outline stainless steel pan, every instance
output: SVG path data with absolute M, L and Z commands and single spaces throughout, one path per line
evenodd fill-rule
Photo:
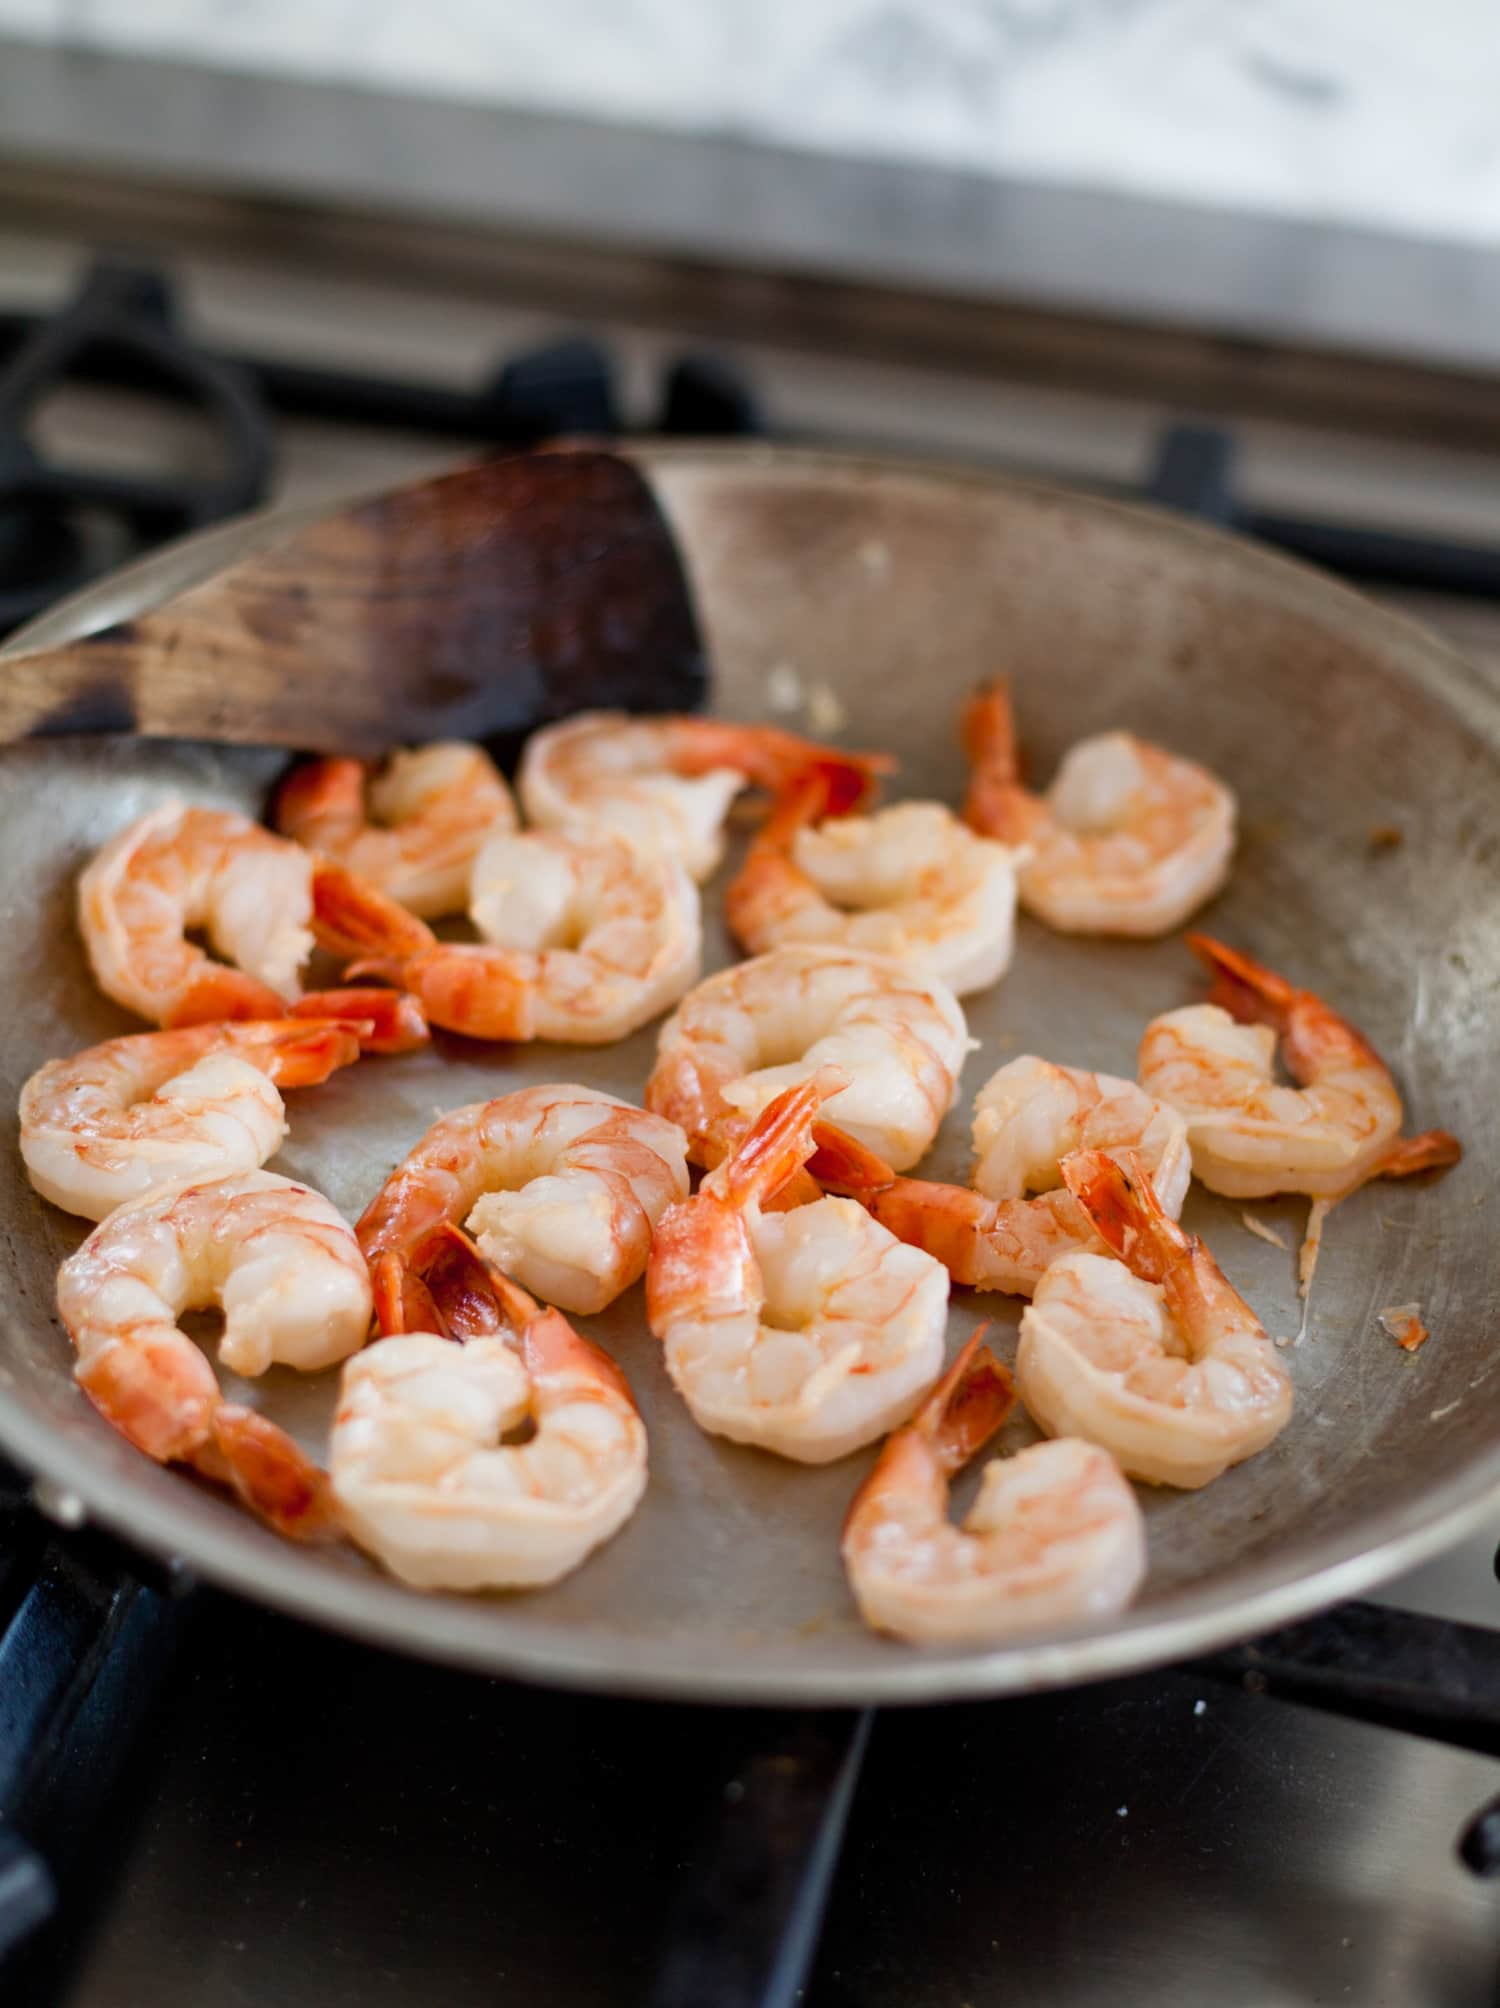
M 1304 1343 L 1289 1354 L 1299 1407 L 1277 1444 L 1200 1495 L 1150 1495 L 1151 1579 L 1137 1607 L 1109 1630 L 995 1651 L 924 1653 L 877 1640 L 860 1627 L 840 1573 L 836 1530 L 867 1459 L 806 1471 L 701 1436 L 669 1389 L 635 1293 L 593 1324 L 626 1366 L 651 1430 L 652 1480 L 645 1505 L 621 1537 L 555 1590 L 510 1598 L 417 1597 L 349 1551 L 290 1548 L 188 1477 L 153 1467 L 106 1429 L 77 1392 L 52 1305 L 55 1268 L 82 1229 L 34 1198 L 12 1149 L 0 1161 L 0 1219 L 9 1288 L 0 1313 L 0 1445 L 89 1515 L 243 1593 L 371 1639 L 458 1663 L 602 1690 L 769 1702 L 888 1702 L 1029 1689 L 1137 1669 L 1244 1636 L 1370 1587 L 1500 1514 L 1500 1376 L 1493 1371 L 1500 1256 L 1490 1217 L 1500 1169 L 1500 1062 L 1490 1020 L 1500 983 L 1500 703 L 1472 669 L 1437 641 L 1313 573 L 1225 537 L 1150 513 L 972 474 L 775 449 L 684 447 L 640 452 L 683 541 L 713 647 L 721 712 L 764 718 L 772 670 L 834 693 L 851 742 L 897 751 L 903 791 L 956 797 L 962 777 L 954 724 L 963 693 L 1000 667 L 1014 674 L 1029 753 L 1042 776 L 1073 737 L 1119 721 L 1209 763 L 1239 788 L 1245 829 L 1234 881 L 1206 918 L 1212 929 L 1346 1007 L 1396 1067 L 1414 1123 L 1457 1129 L 1469 1153 L 1441 1182 L 1370 1187 L 1333 1216 Z M 134 1027 L 92 988 L 71 918 L 71 881 L 92 847 L 170 789 L 259 811 L 279 757 L 198 746 L 97 739 L 7 748 L 1 754 L 0 1094 L 12 1109 L 20 1082 L 43 1058 Z M 932 1161 L 936 1175 L 963 1175 L 971 1093 L 1001 1059 L 1027 1049 L 1128 1074 L 1145 1018 L 1201 992 L 1183 947 L 1068 941 L 1024 923 L 1013 973 L 968 1008 L 979 1047 Z M 534 1080 L 576 1078 L 637 1096 L 653 1049 L 651 1032 L 599 1054 L 540 1047 L 369 1064 L 298 1100 L 281 1168 L 314 1182 L 353 1215 L 434 1111 Z M 278 530 L 275 517 L 233 525 L 156 556 L 54 612 L 26 637 L 33 646 L 136 611 Z M 1297 1329 L 1293 1260 L 1305 1206 L 1281 1200 L 1254 1208 L 1288 1239 L 1286 1254 L 1249 1234 L 1235 1205 L 1197 1195 L 1187 1214 L 1275 1331 Z M 330 1408 L 331 1382 L 275 1373 L 246 1393 L 317 1448 Z M 1380 1307 L 1419 1299 L 1434 1337 L 1408 1357 L 1377 1328 Z M 1012 1343 L 1017 1306 L 956 1293 L 952 1340 L 993 1312 L 1002 1348 Z M 713 920 L 713 959 L 730 953 Z

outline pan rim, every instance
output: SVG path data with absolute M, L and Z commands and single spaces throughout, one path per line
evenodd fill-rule
M 74 1507 L 142 1551 L 179 1557 L 202 1578 L 295 1616 L 386 1647 L 469 1669 L 563 1687 L 628 1696 L 772 1706 L 906 1704 L 1025 1692 L 1134 1673 L 1219 1648 L 1369 1590 L 1475 1532 L 1500 1508 L 1500 1445 L 1475 1455 L 1442 1483 L 1320 1545 L 1292 1577 L 1278 1577 L 1274 1558 L 1260 1566 L 1266 1580 L 1224 1591 L 1190 1586 L 1156 1613 L 1110 1630 L 936 1658 L 892 1644 L 890 1661 L 856 1675 L 810 1663 L 760 1665 L 730 1648 L 713 1664 L 672 1662 L 669 1644 L 611 1637 L 609 1661 L 591 1632 L 533 1637 L 523 1608 L 491 1598 L 430 1597 L 378 1575 L 328 1570 L 309 1551 L 284 1550 L 266 1567 L 263 1533 L 228 1506 L 184 1488 L 175 1473 L 117 1469 L 104 1423 L 98 1448 L 85 1437 L 63 1439 L 9 1387 L 0 1386 L 0 1447 L 42 1482 L 43 1503 L 66 1521 Z M 1139 534 L 1193 546 L 1246 573 L 1294 585 L 1303 603 L 1378 640 L 1388 660 L 1484 739 L 1500 745 L 1500 695 L 1463 655 L 1425 628 L 1301 562 L 1157 508 L 934 459 L 820 449 L 646 442 L 628 449 L 647 469 L 763 466 L 769 472 L 893 478 L 998 491 L 1129 520 Z M 259 511 L 182 540 L 63 601 L 0 649 L 0 659 L 33 645 L 99 597 L 159 580 L 165 591 L 184 551 L 229 548 L 337 505 Z M 7 1306 L 0 1326 L 11 1331 L 24 1322 Z

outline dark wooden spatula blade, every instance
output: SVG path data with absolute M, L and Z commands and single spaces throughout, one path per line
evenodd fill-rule
M 376 755 L 391 745 L 447 737 L 481 737 L 507 752 L 534 727 L 584 708 L 691 710 L 707 691 L 705 655 L 680 554 L 648 483 L 630 462 L 606 451 L 575 449 L 506 457 L 387 493 L 306 526 L 131 620 L 58 648 L 0 659 L 0 738 L 110 730 Z

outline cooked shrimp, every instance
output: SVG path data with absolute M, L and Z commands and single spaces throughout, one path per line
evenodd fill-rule
M 974 1188 L 893 1176 L 889 1166 L 837 1131 L 819 1127 L 819 1150 L 808 1166 L 818 1184 L 855 1195 L 899 1238 L 936 1256 L 961 1285 L 1030 1295 L 1050 1263 L 1078 1249 L 1108 1252 L 1083 1210 L 1062 1182 L 1062 1160 L 1079 1149 L 1136 1150 L 1147 1168 L 1164 1211 L 1173 1219 L 1180 1213 L 1191 1173 L 1183 1118 L 1128 1081 L 1023 1055 L 1000 1069 L 976 1097 Z
M 1006 972 L 1012 953 L 1016 899 L 1016 853 L 967 829 L 941 802 L 903 802 L 864 817 L 839 813 L 827 773 L 814 769 L 783 792 L 726 893 L 727 923 L 743 947 L 753 955 L 787 943 L 823 943 L 883 954 L 940 978 L 958 995 L 989 987 Z
M 915 1163 L 929 1147 L 951 1103 L 968 1045 L 963 1011 L 946 985 L 884 958 L 843 949 L 789 945 L 719 972 L 692 989 L 659 1034 L 657 1062 L 644 1094 L 647 1106 L 682 1125 L 693 1162 L 715 1165 L 777 1093 L 831 1064 L 845 1070 L 850 1083 L 828 1108 L 826 1116 L 900 1171 Z
M 202 1026 L 126 1036 L 45 1065 L 24 1084 L 20 1100 L 20 1149 L 35 1190 L 65 1210 L 95 1220 L 162 1183 L 188 1177 L 205 1179 L 258 1168 L 278 1149 L 288 1130 L 279 1088 L 315 1085 L 359 1056 L 357 1029 L 334 1021 L 290 1019 Z
M 462 912 L 467 905 L 471 866 L 485 840 L 495 829 L 513 829 L 518 819 L 508 787 L 482 746 L 455 740 L 396 752 L 378 772 L 353 759 L 319 759 L 295 768 L 277 791 L 272 819 L 281 833 L 347 868 L 419 917 L 434 918 Z
M 182 1461 L 235 1488 L 246 1503 L 286 1534 L 304 1537 L 329 1531 L 329 1505 L 323 1476 L 285 1435 L 263 1417 L 223 1399 L 209 1361 L 179 1326 L 182 1313 L 219 1306 L 225 1317 L 218 1357 L 235 1374 L 258 1376 L 274 1361 L 315 1372 L 356 1351 L 368 1333 L 372 1301 L 368 1273 L 353 1233 L 330 1203 L 310 1188 L 256 1169 L 216 1180 L 175 1180 L 115 1209 L 63 1265 L 58 1280 L 58 1311 L 78 1353 L 76 1377 L 96 1409 L 130 1442 L 160 1463 Z
M 850 1509 L 841 1541 L 844 1561 L 860 1611 L 872 1628 L 914 1641 L 947 1644 L 991 1642 L 1106 1619 L 1130 1603 L 1146 1570 L 1145 1527 L 1139 1503 L 1110 1454 L 1094 1445 L 1072 1439 L 1043 1443 L 986 1464 L 976 1500 L 960 1527 L 947 1520 L 950 1481 L 1004 1421 L 1016 1399 L 1009 1374 L 992 1352 L 981 1347 L 979 1329 L 909 1423 L 890 1437 Z
M 872 777 L 891 766 L 883 757 L 841 754 L 778 728 L 687 716 L 638 717 L 616 712 L 589 712 L 533 734 L 527 743 L 518 776 L 518 789 L 529 820 L 541 826 L 602 829 L 624 836 L 647 850 L 677 858 L 696 881 L 709 878 L 723 855 L 723 826 L 734 798 L 750 783 L 775 792 L 811 764 L 820 764 L 844 776 L 843 798 L 851 805 L 866 793 Z
M 965 710 L 963 741 L 974 769 L 964 817 L 980 833 L 1030 850 L 1020 869 L 1020 904 L 1047 925 L 1064 932 L 1151 937 L 1169 933 L 1222 887 L 1227 877 L 1235 838 L 1236 801 L 1232 792 L 1208 770 L 1122 731 L 1096 735 L 1072 745 L 1045 795 L 1035 795 L 1021 786 L 1009 689 L 1002 679 L 982 689 Z
M 827 1463 L 873 1440 L 904 1420 L 942 1367 L 948 1276 L 934 1259 L 899 1242 L 852 1201 L 828 1197 L 786 1212 L 766 1213 L 763 1204 L 800 1166 L 813 1149 L 812 1128 L 819 1107 L 837 1095 L 846 1077 L 831 1067 L 782 1093 L 765 1109 L 735 1153 L 705 1179 L 697 1195 L 668 1209 L 658 1226 L 646 1275 L 650 1329 L 663 1341 L 668 1372 L 698 1423 L 707 1431 L 805 1463 Z
M 1020 1394 L 1036 1423 L 1051 1435 L 1081 1436 L 1110 1450 L 1129 1476 L 1184 1488 L 1199 1488 L 1266 1446 L 1289 1421 L 1293 1388 L 1272 1341 L 1202 1243 L 1164 1215 L 1141 1166 L 1126 1168 L 1101 1152 L 1075 1154 L 1063 1166 L 1069 1187 L 1120 1260 L 1082 1252 L 1065 1256 L 1044 1274 L 1022 1319 L 1016 1372 Z
M 678 1126 L 596 1089 L 550 1083 L 456 1110 L 434 1124 L 393 1171 L 358 1223 L 357 1234 L 377 1277 L 377 1306 L 384 1331 L 392 1328 L 385 1310 L 398 1266 L 439 1222 L 466 1223 L 485 1256 L 542 1298 L 578 1314 L 600 1311 L 643 1273 L 654 1228 L 668 1204 L 687 1194 L 686 1141 Z
M 342 1522 L 352 1537 L 402 1580 L 417 1587 L 468 1590 L 530 1586 L 557 1581 L 621 1528 L 639 1503 L 647 1480 L 647 1434 L 627 1385 L 613 1361 L 574 1331 L 558 1310 L 544 1310 L 508 1279 L 491 1271 L 483 1279 L 496 1330 L 444 1337 L 426 1331 L 384 1338 L 346 1362 L 330 1446 L 330 1477 Z M 467 1309 L 479 1295 L 472 1278 L 463 1285 Z M 508 1433 L 530 1426 L 524 1442 L 503 1442 Z
M 670 858 L 648 856 L 621 838 L 557 831 L 492 835 L 474 863 L 471 912 L 489 946 L 437 943 L 412 956 L 368 960 L 356 966 L 366 973 L 382 973 L 412 989 L 432 1023 L 481 1039 L 603 1044 L 624 1038 L 672 1005 L 698 979 L 702 949 L 698 890 L 681 866 Z
M 1371 1177 L 1404 1175 L 1458 1161 L 1462 1146 L 1443 1130 L 1401 1139 L 1402 1101 L 1388 1070 L 1363 1035 L 1312 992 L 1300 990 L 1251 959 L 1205 936 L 1192 935 L 1189 944 L 1215 975 L 1210 1003 L 1169 1011 L 1148 1024 L 1140 1045 L 1137 1072 L 1144 1088 L 1179 1110 L 1188 1124 L 1195 1173 L 1210 1190 L 1242 1199 L 1290 1191 L 1337 1199 Z M 1299 1087 L 1276 1083 L 1273 1070 L 1278 1043 L 1287 1069 Z
M 237 812 L 190 807 L 173 800 L 144 815 L 108 842 L 84 870 L 78 888 L 78 919 L 95 978 L 106 994 L 148 1019 L 167 1026 L 284 1015 L 314 942 L 354 955 L 372 940 L 412 952 L 432 940 L 422 923 L 347 872 L 264 830 Z M 229 965 L 215 962 L 187 936 L 200 927 Z

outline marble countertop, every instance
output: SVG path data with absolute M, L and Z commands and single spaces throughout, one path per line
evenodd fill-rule
M 1488 0 L 1433 0 L 1420 14 L 1393 0 L 927 0 L 759 0 L 755 9 L 660 0 L 454 0 L 429 10 L 352 0 L 0 0 L 0 159 L 100 168 L 208 188 L 430 215 L 793 271 L 806 271 L 1489 368 L 1500 366 L 1500 44 Z

